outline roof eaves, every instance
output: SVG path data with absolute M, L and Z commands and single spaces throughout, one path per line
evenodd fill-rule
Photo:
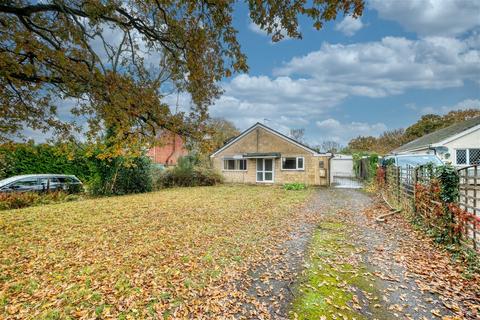
M 275 130 L 259 122 L 257 122 L 252 126 L 244 131 L 239 135 L 233 139 L 232 139 L 227 143 L 210 155 L 210 157 L 214 157 L 217 154 L 225 149 L 232 144 L 239 140 L 254 129 L 259 126 L 268 131 L 296 145 L 310 152 L 314 155 L 322 155 L 317 152 L 317 151 L 312 149 L 304 144 L 301 143 Z

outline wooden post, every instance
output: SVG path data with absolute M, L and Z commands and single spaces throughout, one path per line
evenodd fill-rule
M 399 206 L 399 208 L 401 204 L 400 203 L 400 172 L 401 168 L 400 167 L 396 167 L 396 177 L 397 199 L 397 203 Z
M 416 187 L 418 180 L 418 167 L 413 169 L 414 170 L 413 183 L 413 202 L 412 200 L 413 206 L 413 210 L 412 210 L 415 215 L 417 214 L 416 203 Z

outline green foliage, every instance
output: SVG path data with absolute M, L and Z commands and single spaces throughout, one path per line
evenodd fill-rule
M 362 152 L 360 153 L 356 153 L 352 155 L 353 161 L 353 169 L 357 178 L 361 178 L 370 181 L 376 176 L 377 169 L 379 156 L 375 153 L 370 153 Z
M 287 183 L 283 185 L 283 188 L 286 190 L 303 190 L 307 188 L 305 184 L 303 183 Z
M 457 170 L 452 165 L 448 164 L 436 168 L 436 177 L 440 180 L 441 184 L 441 193 L 440 195 L 442 200 L 447 203 L 451 203 L 457 201 L 459 196 L 459 176 Z
M 174 187 L 209 186 L 218 184 L 223 182 L 223 178 L 222 175 L 212 168 L 196 165 L 195 161 L 190 157 L 184 157 L 180 158 L 176 167 L 170 168 L 159 173 L 156 178 L 155 189 Z
M 94 195 L 108 195 L 146 192 L 152 190 L 151 162 L 149 158 L 143 156 L 131 159 L 120 157 L 103 159 L 99 157 L 101 151 L 97 150 L 91 155 L 84 145 L 77 146 L 75 152 L 66 153 L 62 145 L 37 144 L 30 143 L 24 144 L 17 143 L 1 145 L 0 150 L 0 158 L 5 160 L 0 163 L 1 167 L 0 171 L 7 177 L 24 174 L 40 174 L 44 173 L 63 174 L 71 174 L 77 176 L 84 184 L 88 192 Z M 80 191 L 71 189 L 70 193 Z
M 0 163 L 2 178 L 23 174 L 39 174 L 43 173 L 64 174 L 69 174 L 77 176 L 81 181 L 85 181 L 89 179 L 88 160 L 85 156 L 71 156 L 62 151 L 62 146 L 45 144 L 33 144 L 33 142 L 27 143 L 19 143 L 5 144 L 0 147 L 0 159 L 4 160 Z
M 415 187 L 415 202 L 417 213 L 419 213 L 427 233 L 438 243 L 449 245 L 458 244 L 462 236 L 461 229 L 462 218 L 456 215 L 455 204 L 459 198 L 459 176 L 457 170 L 451 165 L 434 166 L 433 164 L 428 164 L 416 169 L 423 171 L 422 176 L 426 178 L 421 180 Z M 428 212 L 425 212 L 425 207 L 429 208 Z
M 103 160 L 96 158 L 90 159 L 89 166 L 89 170 L 91 174 L 91 178 L 88 184 L 90 193 L 94 195 L 117 195 L 133 193 L 139 193 L 152 191 L 153 187 L 152 178 L 152 168 L 150 159 L 146 157 L 140 157 L 128 160 L 122 157 Z

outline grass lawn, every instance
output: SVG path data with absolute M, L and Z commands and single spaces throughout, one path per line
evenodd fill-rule
M 286 191 L 277 187 L 247 186 L 220 186 L 173 189 L 153 193 L 89 200 L 0 212 L 0 319 L 76 319 L 113 318 L 117 319 L 168 318 L 188 318 L 201 315 L 208 318 L 235 312 L 242 295 L 235 290 L 235 281 L 254 263 L 283 238 L 295 216 L 296 207 L 304 203 L 311 191 Z

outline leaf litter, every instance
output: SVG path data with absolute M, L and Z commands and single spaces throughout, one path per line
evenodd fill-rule
M 274 187 L 240 186 L 220 186 L 216 187 L 175 189 L 147 194 L 91 200 L 11 211 L 0 214 L 0 319 L 287 319 L 393 319 L 478 319 L 479 294 L 478 277 L 465 278 L 462 266 L 455 263 L 447 253 L 434 245 L 431 240 L 413 229 L 401 215 L 391 217 L 383 224 L 374 223 L 374 217 L 386 211 L 384 207 L 358 191 L 333 189 L 308 190 L 290 192 Z M 307 302 L 314 318 L 304 309 L 296 307 L 304 302 L 307 295 L 316 298 Z

